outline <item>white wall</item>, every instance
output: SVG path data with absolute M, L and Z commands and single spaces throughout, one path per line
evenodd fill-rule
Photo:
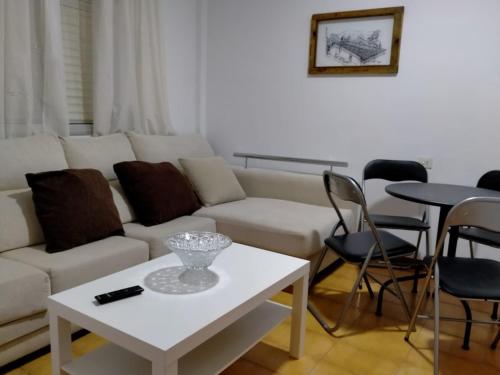
M 218 153 L 234 163 L 242 162 L 232 158 L 233 152 L 239 151 L 313 158 L 332 158 L 348 161 L 350 165 L 345 172 L 359 178 L 366 162 L 374 158 L 415 159 L 420 156 L 431 157 L 435 163 L 429 175 L 432 181 L 473 185 L 484 171 L 500 167 L 500 2 L 495 0 L 472 1 L 468 0 L 402 0 L 398 1 L 348 0 L 329 1 L 323 0 L 209 0 L 207 9 L 207 66 L 206 111 L 207 137 Z M 399 68 L 397 76 L 307 76 L 310 18 L 313 13 L 360 9 L 405 5 Z
M 198 35 L 199 37 L 198 6 L 197 0 L 161 0 L 160 5 L 160 18 L 163 28 L 162 33 L 165 45 L 167 68 L 167 79 L 168 101 L 171 124 L 178 134 L 186 134 L 198 131 L 199 117 L 199 67 L 200 61 Z

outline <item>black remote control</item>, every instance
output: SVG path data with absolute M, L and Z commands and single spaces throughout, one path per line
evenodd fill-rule
M 143 288 L 137 285 L 137 286 L 130 287 L 110 292 L 95 296 L 95 298 L 99 304 L 104 304 L 112 302 L 141 294 L 144 290 Z

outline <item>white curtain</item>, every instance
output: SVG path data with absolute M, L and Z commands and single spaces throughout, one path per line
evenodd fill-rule
M 145 134 L 173 134 L 168 117 L 166 89 L 165 63 L 162 38 L 160 37 L 159 8 L 158 0 L 94 0 L 93 4 L 94 74 L 94 134 L 100 135 L 123 131 L 133 131 Z
M 61 29 L 60 0 L 0 0 L 0 138 L 26 136 L 39 133 L 49 133 L 65 136 L 69 134 L 64 77 L 64 70 Z

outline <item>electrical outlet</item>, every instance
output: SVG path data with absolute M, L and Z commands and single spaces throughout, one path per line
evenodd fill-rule
M 432 169 L 433 162 L 432 158 L 424 157 L 419 157 L 418 160 L 419 163 L 423 165 L 426 169 Z

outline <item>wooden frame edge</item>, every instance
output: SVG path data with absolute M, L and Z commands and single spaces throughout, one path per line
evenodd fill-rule
M 404 11 L 404 6 L 394 7 L 347 11 L 317 14 L 312 15 L 311 21 L 308 69 L 308 74 L 312 75 L 343 74 L 397 74 L 399 67 L 399 58 L 403 19 Z M 391 47 L 390 65 L 384 65 L 348 66 L 324 67 L 319 67 L 315 66 L 317 49 L 317 35 L 318 23 L 322 21 L 331 20 L 370 17 L 377 17 L 380 16 L 393 16 L 394 20 Z

